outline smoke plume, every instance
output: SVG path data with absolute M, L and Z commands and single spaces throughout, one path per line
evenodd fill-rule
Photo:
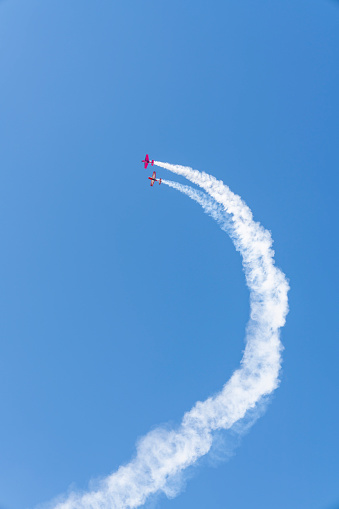
M 240 367 L 233 373 L 220 392 L 204 401 L 199 401 L 183 417 L 181 424 L 175 429 L 157 428 L 142 438 L 137 445 L 135 458 L 102 481 L 97 489 L 84 493 L 72 493 L 63 501 L 52 505 L 56 509 L 130 509 L 142 506 L 150 496 L 162 492 L 171 498 L 177 494 L 180 476 L 186 468 L 194 464 L 211 450 L 214 436 L 221 430 L 229 429 L 251 412 L 255 411 L 257 404 L 278 387 L 281 356 L 280 328 L 284 325 L 288 307 L 287 295 L 289 287 L 284 274 L 275 266 L 271 234 L 258 223 L 254 221 L 249 207 L 222 182 L 207 174 L 185 167 L 156 162 L 155 164 L 184 177 L 204 189 L 206 193 L 163 179 L 164 184 L 182 192 L 201 205 L 206 212 L 229 234 L 242 258 L 247 285 L 250 291 L 250 318 L 246 332 L 246 345 Z

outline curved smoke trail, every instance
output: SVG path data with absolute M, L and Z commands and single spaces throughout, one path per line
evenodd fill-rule
M 193 408 L 185 414 L 179 428 L 171 430 L 154 429 L 139 441 L 135 458 L 102 481 L 98 489 L 84 494 L 73 493 L 64 501 L 54 505 L 54 509 L 130 509 L 142 506 L 149 496 L 161 491 L 170 497 L 176 494 L 175 482 L 184 470 L 210 451 L 213 440 L 213 432 L 223 429 L 229 429 L 263 398 L 278 387 L 282 348 L 279 337 L 279 329 L 284 325 L 288 307 L 287 295 L 289 287 L 284 275 L 274 264 L 271 234 L 258 223 L 253 220 L 251 212 L 247 205 L 222 182 L 207 174 L 185 167 L 156 162 L 160 166 L 185 177 L 204 189 L 209 195 L 174 182 L 162 181 L 167 185 L 181 191 L 200 204 L 220 225 L 229 234 L 242 257 L 247 284 L 250 290 L 251 314 L 246 336 L 246 346 L 240 368 L 236 370 L 220 392 L 202 402 L 197 402 Z

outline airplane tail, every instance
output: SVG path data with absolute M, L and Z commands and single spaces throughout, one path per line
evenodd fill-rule
M 159 182 L 159 186 L 161 184 L 162 180 L 160 177 Z
M 151 161 L 152 167 L 154 164 L 154 160 Z

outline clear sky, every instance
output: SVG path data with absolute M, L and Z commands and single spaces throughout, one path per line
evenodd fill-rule
M 192 405 L 219 390 L 239 364 L 249 312 L 248 294 L 239 256 L 228 238 L 197 204 L 165 186 L 151 188 L 141 161 L 147 151 L 151 157 L 208 171 L 225 182 L 249 204 L 256 219 L 272 232 L 277 262 L 290 280 L 290 312 L 281 338 L 285 347 L 281 383 L 265 415 L 256 423 L 229 461 L 203 460 L 181 495 L 172 500 L 158 499 L 157 508 L 339 509 L 338 300 L 338 232 L 339 2 L 327 0 L 256 0 L 174 1 L 6 0 L 0 2 L 0 403 L 0 509 L 30 509 L 72 488 L 86 489 L 90 480 L 107 475 L 133 457 L 136 440 L 160 423 L 175 425 Z M 159 168 L 158 175 L 170 179 L 174 176 Z

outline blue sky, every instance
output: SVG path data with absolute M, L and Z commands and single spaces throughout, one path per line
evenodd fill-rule
M 213 173 L 244 198 L 259 222 L 272 231 L 277 263 L 290 279 L 290 313 L 281 337 L 285 347 L 281 386 L 264 416 L 255 424 L 230 461 L 213 466 L 202 460 L 182 494 L 174 500 L 158 499 L 159 508 L 218 508 L 335 509 L 339 507 L 338 365 L 337 298 L 337 222 L 339 83 L 339 3 L 334 1 L 202 1 L 144 2 L 7 0 L 0 3 L 0 223 L 2 243 L 0 254 L 1 299 L 0 340 L 0 509 L 32 508 L 72 488 L 85 489 L 91 479 L 107 475 L 134 456 L 135 441 L 159 423 L 177 424 L 194 403 L 219 390 L 239 364 L 250 307 L 240 258 L 229 239 L 196 204 L 165 186 L 150 188 L 140 161 L 147 152 L 157 160 L 187 165 Z M 161 169 L 158 175 L 173 178 Z

